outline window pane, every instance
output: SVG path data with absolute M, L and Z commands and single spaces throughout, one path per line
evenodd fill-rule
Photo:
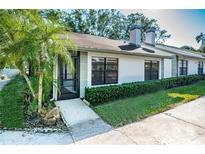
M 97 72 L 93 71 L 92 74 L 92 85 L 95 85 L 104 84 L 104 72 L 96 71 Z
M 151 61 L 145 61 L 145 69 L 150 70 L 151 68 Z
M 150 79 L 151 73 L 151 61 L 145 61 L 145 80 L 150 80 L 151 78 Z
M 118 68 L 118 63 L 116 58 L 106 58 L 106 70 L 117 70 Z
M 183 75 L 182 68 L 181 66 L 179 69 L 179 75 Z
M 111 64 L 112 65 L 117 64 L 117 58 L 106 58 L 106 62 L 107 64 Z
M 201 75 L 203 74 L 203 62 L 199 62 L 198 65 L 198 74 Z
M 203 68 L 203 62 L 199 62 L 199 66 L 197 67 L 202 68 Z
M 182 60 L 179 60 L 179 67 L 182 67 Z
M 109 84 L 113 83 L 117 83 L 117 80 L 118 76 L 117 71 L 106 71 L 105 75 L 106 73 L 106 75 L 105 79 L 107 84 L 108 84 L 111 83 Z
M 93 57 L 92 60 L 92 70 L 95 71 L 103 71 L 104 70 L 105 58 L 103 58 Z
M 185 59 L 183 62 L 184 67 L 185 66 L 187 65 L 187 61 Z
M 159 62 L 157 61 L 153 61 L 152 64 L 151 78 L 153 80 L 154 80 L 158 79 L 159 73 Z

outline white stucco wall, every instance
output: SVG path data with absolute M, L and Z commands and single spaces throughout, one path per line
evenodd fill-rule
M 201 62 L 199 61 L 204 62 L 204 60 L 198 59 L 189 58 L 183 57 L 179 57 L 179 60 L 183 59 L 184 60 L 188 60 L 188 75 L 191 75 L 198 74 L 198 63 Z M 179 72 L 179 65 L 178 67 L 178 74 Z M 205 68 L 204 69 L 203 67 L 204 71 L 205 71 Z M 205 65 L 204 63 L 204 68 L 205 66 Z
M 188 75 L 198 74 L 198 64 L 199 60 L 192 59 L 188 59 Z
M 164 78 L 167 78 L 172 77 L 172 59 L 164 59 L 163 63 L 161 58 L 147 57 L 124 55 L 107 53 L 89 52 L 80 52 L 80 98 L 84 97 L 85 89 L 85 87 L 92 87 L 91 83 L 92 75 L 92 58 L 93 56 L 102 57 L 109 57 L 118 58 L 118 84 L 140 81 L 144 81 L 144 68 L 145 60 L 155 60 L 159 61 L 159 78 L 160 80 L 163 72 L 161 69 L 163 69 L 162 65 L 164 62 L 164 74 Z M 194 74 L 198 74 L 198 62 L 203 60 L 187 58 L 183 57 L 179 57 L 179 61 L 181 59 L 188 60 L 188 75 Z M 57 75 L 58 70 L 57 63 L 58 65 L 57 57 L 56 60 L 56 65 L 54 65 L 54 73 L 53 75 L 54 79 L 57 79 L 58 73 Z M 53 88 L 53 95 L 54 99 L 57 99 L 57 90 L 55 86 Z M 205 61 L 203 61 L 204 63 L 204 74 L 205 72 Z M 100 85 L 98 86 L 102 86 L 104 85 Z
M 88 53 L 86 52 L 80 52 L 80 97 L 84 97 L 85 89 L 86 86 L 87 88 L 87 71 L 88 73 L 87 69 L 88 70 L 87 66 L 88 68 L 88 55 L 87 57 Z
M 203 72 L 205 75 L 205 61 L 203 61 Z
M 144 64 L 145 60 L 158 60 L 159 62 L 159 77 L 161 80 L 161 60 L 160 58 L 146 57 L 134 56 L 128 55 L 124 55 L 114 54 L 104 53 L 88 52 L 88 64 L 87 69 L 88 67 L 87 80 L 87 86 L 91 87 L 91 77 L 92 71 L 91 73 L 92 65 L 91 67 L 92 62 L 92 58 L 93 56 L 104 57 L 109 57 L 118 58 L 118 84 L 131 82 L 140 81 L 144 81 Z M 101 84 L 100 86 L 102 86 Z
M 172 77 L 172 60 L 170 59 L 164 59 L 164 78 L 167 78 Z

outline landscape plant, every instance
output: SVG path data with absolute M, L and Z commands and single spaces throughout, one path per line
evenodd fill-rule
M 1 36 L 0 41 L 0 46 L 1 68 L 3 68 L 7 65 L 13 65 L 17 67 L 20 71 L 20 73 L 24 78 L 30 89 L 33 99 L 38 102 L 38 113 L 40 113 L 42 108 L 43 97 L 43 93 L 47 89 L 42 85 L 50 84 L 52 81 L 52 71 L 54 63 L 56 57 L 60 57 L 62 61 L 69 64 L 71 70 L 73 73 L 73 66 L 71 58 L 68 49 L 72 52 L 76 52 L 76 47 L 74 43 L 69 38 L 69 30 L 65 31 L 64 27 L 54 20 L 52 20 L 46 16 L 42 10 L 1 10 L 0 13 L 1 20 L 0 21 L 0 32 Z M 37 88 L 35 89 L 33 84 L 30 79 L 28 75 L 28 67 L 31 62 L 36 71 L 35 76 L 33 76 L 37 78 L 38 84 Z
M 146 94 L 151 93 L 165 89 L 169 89 L 172 88 L 191 84 L 204 79 L 204 77 L 200 75 L 191 75 L 189 76 L 175 77 L 158 80 L 140 81 L 138 82 L 128 83 L 117 85 L 111 85 L 99 87 L 95 87 L 87 88 L 85 90 L 85 99 L 93 106 L 94 106 L 106 103 L 112 101 L 122 99 L 124 98 L 137 96 Z

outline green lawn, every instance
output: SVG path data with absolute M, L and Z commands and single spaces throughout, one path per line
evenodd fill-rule
M 0 127 L 13 128 L 20 128 L 24 127 L 23 105 L 23 97 L 24 93 L 23 92 L 26 86 L 26 84 L 23 79 L 22 77 L 17 76 L 16 78 L 12 80 L 9 84 L 0 91 Z
M 180 103 L 184 103 L 195 99 L 203 95 L 205 95 L 205 81 L 201 81 L 192 85 L 175 88 L 161 91 L 155 93 L 129 98 L 118 100 L 94 107 L 94 109 L 104 120 L 110 124 L 115 127 L 121 126 L 147 117 L 154 114 L 167 110 Z

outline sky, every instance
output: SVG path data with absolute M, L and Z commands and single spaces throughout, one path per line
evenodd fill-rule
M 171 45 L 175 46 L 180 47 L 184 45 L 188 45 L 193 47 L 197 49 L 200 47 L 200 44 L 196 42 L 195 37 L 202 32 L 205 33 L 205 9 L 201 10 L 197 9 L 197 10 L 186 9 L 182 10 L 147 10 L 143 9 L 141 10 L 120 10 L 123 14 L 127 15 L 131 13 L 139 12 L 144 14 L 146 17 L 151 18 L 157 19 L 159 24 L 160 28 L 165 29 L 167 30 L 170 35 L 171 33 L 171 38 L 166 41 L 165 44 Z

